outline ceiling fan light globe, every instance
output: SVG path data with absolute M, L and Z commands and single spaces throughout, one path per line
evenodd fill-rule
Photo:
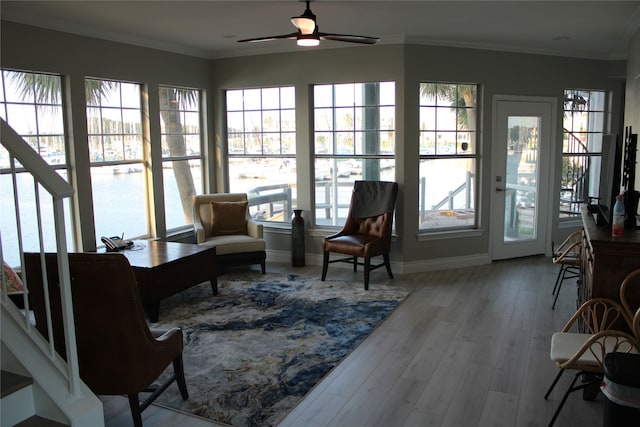
M 295 17 L 291 19 L 292 24 L 297 28 L 298 28 L 301 34 L 306 35 L 313 34 L 316 28 L 315 20 L 305 17 L 301 16 L 299 17 Z
M 302 35 L 298 37 L 296 42 L 298 46 L 305 47 L 311 47 L 318 46 L 320 43 L 320 39 L 316 36 L 308 36 Z

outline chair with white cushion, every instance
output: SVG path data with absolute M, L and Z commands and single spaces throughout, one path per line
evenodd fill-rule
M 551 339 L 550 357 L 560 369 L 556 377 L 543 398 L 547 399 L 565 370 L 573 370 L 577 372 L 565 393 L 549 424 L 553 425 L 571 392 L 599 385 L 603 378 L 605 354 L 613 352 L 626 353 L 640 353 L 640 344 L 635 336 L 630 332 L 633 328 L 634 319 L 620 303 L 604 298 L 594 298 L 584 303 L 570 319 L 561 332 L 554 333 Z M 582 325 L 586 333 L 575 332 L 577 325 Z M 576 384 L 581 377 L 583 382 Z M 639 310 L 635 317 L 640 317 Z
M 218 269 L 223 271 L 225 266 L 244 264 L 260 264 L 263 274 L 266 270 L 266 244 L 263 238 L 263 226 L 252 220 L 249 215 L 247 193 L 219 193 L 215 194 L 195 195 L 193 199 L 193 221 L 197 244 L 215 246 Z

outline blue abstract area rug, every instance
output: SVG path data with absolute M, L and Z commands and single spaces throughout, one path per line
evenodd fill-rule
M 150 327 L 157 328 L 182 327 L 184 337 L 184 367 L 190 398 L 183 402 L 175 385 L 168 388 L 155 403 L 160 405 L 232 426 L 274 426 L 334 367 L 407 297 L 409 290 L 376 284 L 364 292 L 362 284 L 308 278 L 292 275 L 250 273 L 220 276 L 219 295 L 213 297 L 209 283 L 201 284 L 164 301 L 160 308 L 160 321 Z

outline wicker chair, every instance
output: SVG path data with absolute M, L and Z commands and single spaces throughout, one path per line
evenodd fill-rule
M 575 231 L 568 236 L 561 244 L 558 248 L 555 248 L 552 242 L 552 259 L 553 263 L 560 266 L 553 290 L 552 295 L 556 295 L 551 309 L 555 308 L 562 284 L 564 280 L 578 278 L 580 277 L 581 261 L 582 235 L 582 231 Z
M 606 298 L 595 298 L 585 302 L 569 320 L 562 331 L 552 334 L 550 356 L 560 370 L 543 398 L 547 399 L 565 370 L 573 370 L 577 372 L 565 393 L 549 424 L 553 425 L 571 392 L 599 385 L 603 377 L 605 355 L 612 352 L 627 353 L 640 353 L 640 308 L 631 307 L 628 295 L 633 292 L 630 285 L 640 277 L 640 269 L 627 275 L 620 288 L 620 297 L 622 304 Z M 573 332 L 577 328 L 584 329 L 585 333 Z M 579 385 L 575 385 L 581 377 L 583 381 Z

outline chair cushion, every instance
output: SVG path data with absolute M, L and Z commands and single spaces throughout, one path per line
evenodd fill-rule
M 557 363 L 563 363 L 572 358 L 578 351 L 593 335 L 586 334 L 563 332 L 557 332 L 552 335 L 551 341 L 550 358 Z M 601 364 L 591 351 L 587 350 L 580 357 L 577 362 L 578 364 L 599 367 Z M 604 343 L 605 349 L 603 354 L 610 352 L 615 350 L 616 340 L 611 337 L 607 340 L 604 336 Z M 618 351 L 625 351 L 629 350 L 628 345 L 623 345 Z M 636 353 L 635 349 L 631 349 L 631 353 Z M 600 348 L 596 351 L 600 352 Z
M 20 278 L 14 270 L 10 266 L 3 262 L 3 267 L 5 275 L 7 287 L 7 292 L 19 292 L 23 290 L 23 284 Z
M 235 235 L 247 235 L 247 226 L 246 222 L 248 202 L 244 201 L 236 202 L 215 202 L 210 202 L 211 210 L 210 236 Z
M 266 245 L 265 240 L 251 237 L 247 235 L 227 235 L 225 236 L 214 236 L 207 238 L 207 240 L 201 244 L 211 245 L 216 246 L 216 255 L 223 255 L 233 253 L 255 252 L 266 251 Z

